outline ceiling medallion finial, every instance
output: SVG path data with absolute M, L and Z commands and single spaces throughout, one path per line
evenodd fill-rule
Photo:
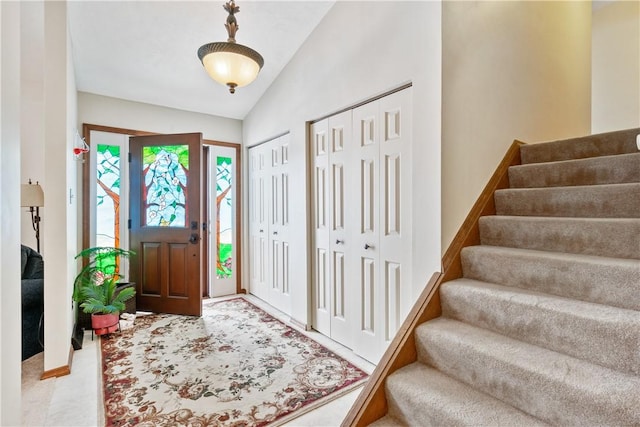
M 239 28 L 235 15 L 240 11 L 234 0 L 230 0 L 222 6 L 228 13 L 225 25 L 228 33 L 227 42 L 216 42 L 205 44 L 198 49 L 198 56 L 210 77 L 216 81 L 229 87 L 230 93 L 235 93 L 235 88 L 245 86 L 252 82 L 257 76 L 265 61 L 258 52 L 246 46 L 236 43 L 235 36 Z

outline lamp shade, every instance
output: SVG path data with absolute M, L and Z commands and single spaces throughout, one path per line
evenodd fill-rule
M 44 195 L 42 187 L 38 183 L 34 184 L 21 184 L 21 207 L 40 207 L 44 206 Z
M 247 85 L 255 80 L 264 63 L 262 56 L 257 52 L 249 47 L 232 42 L 215 42 L 202 45 L 198 51 L 198 56 L 210 77 L 221 84 L 229 86 L 231 92 L 233 93 L 236 87 L 242 87 Z

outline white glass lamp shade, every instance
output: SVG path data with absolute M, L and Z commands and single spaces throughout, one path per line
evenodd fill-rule
M 42 187 L 38 184 L 21 184 L 21 207 L 40 207 L 44 206 L 44 195 Z
M 203 45 L 198 51 L 198 55 L 203 65 L 210 77 L 221 84 L 229 86 L 231 93 L 234 93 L 236 87 L 242 87 L 247 85 L 255 80 L 264 63 L 262 56 L 252 49 L 245 46 L 230 42 L 219 42 Z

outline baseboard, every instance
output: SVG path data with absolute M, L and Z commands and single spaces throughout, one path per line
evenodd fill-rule
M 70 349 L 68 361 L 68 364 L 51 370 L 44 371 L 40 379 L 43 380 L 51 378 L 65 376 L 71 374 L 71 369 L 73 357 L 73 346 L 71 346 Z
M 294 325 L 304 330 L 304 331 L 308 331 L 311 329 L 308 324 L 301 322 L 297 320 L 292 317 L 290 317 L 290 322 Z

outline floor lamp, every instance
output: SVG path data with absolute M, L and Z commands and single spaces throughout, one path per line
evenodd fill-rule
M 37 246 L 37 252 L 40 253 L 40 228 L 39 226 L 41 219 L 39 215 L 39 207 L 44 206 L 44 194 L 42 188 L 37 181 L 34 185 L 29 179 L 29 184 L 21 184 L 21 207 L 29 207 L 31 212 L 32 226 L 36 234 Z

